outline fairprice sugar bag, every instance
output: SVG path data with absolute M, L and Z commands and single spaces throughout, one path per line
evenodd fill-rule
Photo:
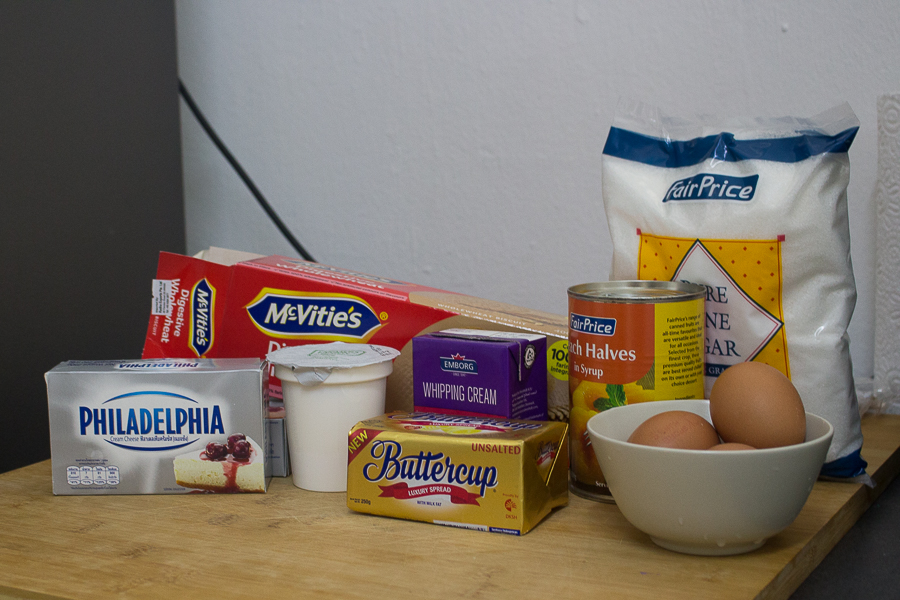
M 706 396 L 717 376 L 730 365 L 749 360 L 773 365 L 788 376 L 801 394 L 806 410 L 828 419 L 836 430 L 822 475 L 834 477 L 865 477 L 859 413 L 853 379 L 847 329 L 857 298 L 851 261 L 846 189 L 849 179 L 848 150 L 859 128 L 857 119 L 847 104 L 808 119 L 791 118 L 727 120 L 670 118 L 648 105 L 627 101 L 621 102 L 603 152 L 603 197 L 614 249 L 611 278 L 684 281 L 706 285 Z

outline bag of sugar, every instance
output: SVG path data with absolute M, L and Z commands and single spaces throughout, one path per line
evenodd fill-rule
M 846 189 L 849 181 L 848 150 L 858 130 L 858 120 L 846 104 L 811 118 L 687 119 L 664 116 L 654 107 L 628 100 L 621 102 L 603 152 L 603 198 L 614 249 L 610 279 L 683 280 L 706 285 L 706 397 L 717 376 L 733 363 L 757 361 L 773 365 L 790 378 L 799 391 L 807 411 L 826 418 L 836 429 L 822 475 L 837 478 L 865 477 L 866 464 L 861 457 L 862 435 L 846 331 L 857 299 L 851 259 Z

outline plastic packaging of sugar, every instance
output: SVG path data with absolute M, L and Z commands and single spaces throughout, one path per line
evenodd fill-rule
M 865 462 L 860 455 L 862 437 L 850 356 L 847 329 L 857 299 L 851 259 L 847 195 L 850 168 L 848 151 L 858 129 L 858 120 L 846 103 L 811 118 L 673 118 L 644 103 L 622 100 L 603 152 L 603 198 L 614 249 L 610 279 L 653 279 L 690 282 L 706 285 L 705 364 L 707 395 L 716 377 L 732 364 L 753 360 L 773 365 L 790 378 L 801 394 L 806 410 L 829 420 L 836 430 L 822 476 L 865 479 Z

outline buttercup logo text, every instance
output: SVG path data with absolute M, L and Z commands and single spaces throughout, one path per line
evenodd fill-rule
M 371 446 L 370 454 L 375 462 L 367 463 L 363 469 L 363 475 L 367 481 L 374 482 L 385 480 L 419 481 L 474 486 L 479 488 L 480 496 L 484 496 L 486 489 L 496 487 L 498 483 L 498 472 L 496 467 L 492 466 L 485 467 L 454 463 L 450 457 L 441 452 L 436 453 L 420 451 L 416 454 L 404 456 L 402 445 L 395 441 L 376 441 Z

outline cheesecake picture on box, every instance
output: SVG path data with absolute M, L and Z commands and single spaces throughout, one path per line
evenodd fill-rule
M 249 492 L 265 492 L 265 470 L 263 453 L 258 444 L 243 434 L 238 433 L 229 436 L 225 443 L 209 442 L 204 449 L 180 455 L 174 459 L 174 471 L 177 484 L 187 488 L 220 493 Z

